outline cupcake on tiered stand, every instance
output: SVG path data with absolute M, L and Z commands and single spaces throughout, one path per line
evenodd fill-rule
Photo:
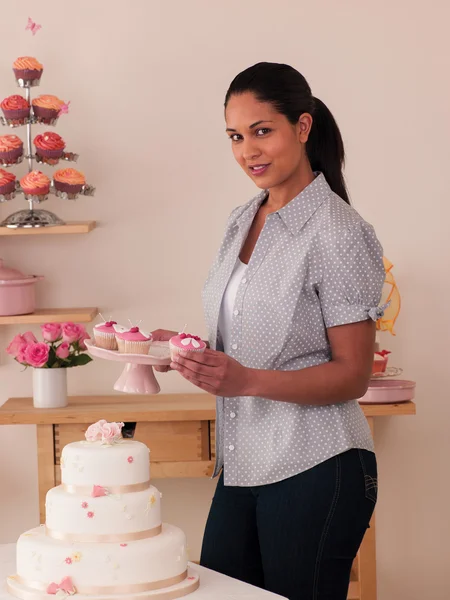
M 0 118 L 0 124 L 15 129 L 26 127 L 26 151 L 22 141 L 18 135 L 0 135 L 0 167 L 9 168 L 18 164 L 25 158 L 28 162 L 28 174 L 20 179 L 20 184 L 14 177 L 14 190 L 11 178 L 1 174 L 0 179 L 0 202 L 12 201 L 17 193 L 22 193 L 27 201 L 30 208 L 13 213 L 3 221 L 0 226 L 12 228 L 29 228 L 65 224 L 58 216 L 48 211 L 34 208 L 48 198 L 49 194 L 53 194 L 65 200 L 74 200 L 80 195 L 94 195 L 94 188 L 87 184 L 83 173 L 71 168 L 57 170 L 51 178 L 35 167 L 34 162 L 41 164 L 54 165 L 61 161 L 76 161 L 79 155 L 65 151 L 65 142 L 58 134 L 46 131 L 33 139 L 35 149 L 33 153 L 31 127 L 37 124 L 54 126 L 61 115 L 68 113 L 69 104 L 52 94 L 42 94 L 31 100 L 31 89 L 40 85 L 44 67 L 35 57 L 20 57 L 12 64 L 17 85 L 25 91 L 25 96 L 18 94 L 9 95 L 0 102 L 0 108 L 3 114 Z

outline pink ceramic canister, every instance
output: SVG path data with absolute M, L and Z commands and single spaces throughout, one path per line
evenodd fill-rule
M 35 285 L 36 281 L 43 279 L 43 276 L 31 275 L 25 275 L 18 270 L 6 267 L 2 259 L 0 259 L 0 316 L 11 316 L 34 313 L 35 309 Z

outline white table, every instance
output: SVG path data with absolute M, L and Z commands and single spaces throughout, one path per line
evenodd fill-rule
M 200 575 L 200 588 L 196 591 L 186 597 L 186 600 L 273 600 L 279 599 L 283 600 L 283 597 L 260 589 L 194 564 L 192 566 Z M 9 575 L 15 574 L 15 544 L 4 544 L 0 546 L 0 600 L 11 600 L 12 597 L 6 590 L 5 578 Z

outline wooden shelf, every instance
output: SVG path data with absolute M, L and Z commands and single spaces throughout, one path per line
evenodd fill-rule
M 70 221 L 65 224 L 66 225 L 31 228 L 19 228 L 15 229 L 6 227 L 0 227 L 0 236 L 12 236 L 35 235 L 75 234 L 83 234 L 88 233 L 96 227 L 96 221 Z
M 98 396 L 70 396 L 68 406 L 63 408 L 49 409 L 34 408 L 32 398 L 28 397 L 21 397 L 9 398 L 0 408 L 0 424 L 58 424 L 71 423 L 90 424 L 104 418 L 113 421 L 137 422 L 142 421 L 150 422 L 181 421 L 215 421 L 215 412 L 216 406 L 215 397 L 207 393 L 192 393 L 160 394 L 154 396 L 121 394 Z M 362 408 L 366 417 L 379 416 L 414 415 L 416 407 L 414 401 L 389 405 L 363 405 Z
M 40 409 L 34 408 L 32 398 L 11 398 L 0 407 L 0 424 L 64 424 L 71 423 L 90 424 L 104 418 L 110 421 L 141 422 L 139 421 L 152 422 L 200 421 L 215 420 L 215 410 L 216 406 L 215 397 L 207 393 L 179 394 L 138 395 L 130 394 L 95 396 L 70 396 L 68 406 L 63 408 L 53 409 Z
M 86 308 L 64 308 L 42 309 L 37 309 L 34 313 L 26 315 L 8 316 L 0 316 L 0 325 L 33 324 L 38 324 L 48 322 L 78 322 L 85 323 L 90 322 L 95 318 L 98 313 L 98 309 L 93 307 Z

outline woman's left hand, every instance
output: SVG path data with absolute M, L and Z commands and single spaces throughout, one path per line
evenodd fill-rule
M 170 365 L 172 369 L 176 370 L 186 379 L 198 387 L 214 395 L 229 397 L 245 396 L 247 392 L 250 369 L 245 367 L 235 360 L 222 352 L 206 349 L 204 353 L 199 353 L 191 352 L 178 354 Z

